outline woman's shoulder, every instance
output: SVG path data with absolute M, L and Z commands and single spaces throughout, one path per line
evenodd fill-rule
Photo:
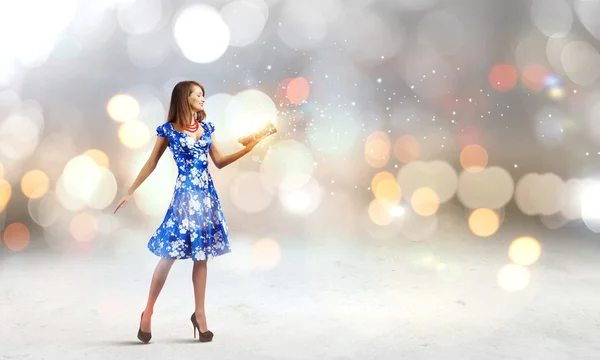
M 158 136 L 167 137 L 168 131 L 171 130 L 171 123 L 167 122 L 162 124 L 161 124 L 156 127 L 156 132 Z
M 209 130 L 209 134 L 210 133 L 214 132 L 215 128 L 215 124 L 213 122 L 206 119 L 202 121 L 203 122 L 208 130 Z

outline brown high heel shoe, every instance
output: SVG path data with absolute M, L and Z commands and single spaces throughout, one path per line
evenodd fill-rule
M 143 332 L 141 329 L 141 323 L 143 316 L 143 311 L 141 317 L 140 321 L 140 325 L 137 336 L 139 340 L 146 344 L 150 341 L 152 337 L 151 332 Z
M 198 329 L 199 335 L 199 341 L 202 342 L 208 342 L 212 341 L 214 334 L 209 330 L 205 332 L 201 332 L 195 316 L 195 311 L 191 316 L 191 321 L 193 325 L 194 329 L 194 338 L 196 338 L 196 329 Z

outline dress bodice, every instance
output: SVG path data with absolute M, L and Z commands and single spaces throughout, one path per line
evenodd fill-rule
M 156 130 L 158 136 L 169 138 L 169 147 L 173 155 L 174 160 L 177 165 L 179 175 L 189 174 L 194 171 L 204 171 L 208 166 L 209 151 L 212 144 L 212 140 L 211 135 L 214 130 L 214 124 L 202 121 L 200 123 L 204 130 L 204 132 L 198 140 L 195 140 L 192 135 L 175 130 L 172 123 L 166 123 L 158 126 Z

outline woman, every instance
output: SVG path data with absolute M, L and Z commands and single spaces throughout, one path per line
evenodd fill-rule
M 200 342 L 212 341 L 213 333 L 208 330 L 205 311 L 205 295 L 208 259 L 231 252 L 228 236 L 228 229 L 216 191 L 208 170 L 208 153 L 218 169 L 232 163 L 251 151 L 261 138 L 252 138 L 241 151 L 228 155 L 223 155 L 216 146 L 214 134 L 214 124 L 205 121 L 206 115 L 204 108 L 204 87 L 195 81 L 183 81 L 176 85 L 172 93 L 167 122 L 156 128 L 158 138 L 150 156 L 126 194 L 120 201 L 114 212 L 125 205 L 131 198 L 134 192 L 154 170 L 160 158 L 168 145 L 178 167 L 178 175 L 173 196 L 163 221 L 151 238 L 148 243 L 148 249 L 161 258 L 153 274 L 147 305 L 141 316 L 138 339 L 147 344 L 151 338 L 151 319 L 155 303 L 158 297 L 175 260 L 191 258 L 194 262 L 192 276 L 195 300 L 195 311 L 191 317 L 195 335 L 198 328 Z

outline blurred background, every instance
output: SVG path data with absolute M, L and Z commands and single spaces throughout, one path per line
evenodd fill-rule
M 177 81 L 192 79 L 205 85 L 207 119 L 215 124 L 218 145 L 226 154 L 242 148 L 235 140 L 271 121 L 280 130 L 241 160 L 221 170 L 210 168 L 230 226 L 232 245 L 253 250 L 248 268 L 272 269 L 281 262 L 284 238 L 296 245 L 319 241 L 342 244 L 350 238 L 363 245 L 386 241 L 424 241 L 460 231 L 474 244 L 499 237 L 508 219 L 524 219 L 535 228 L 589 235 L 600 231 L 600 185 L 597 165 L 600 158 L 600 53 L 600 2 L 585 0 L 480 1 L 468 0 L 240 0 L 230 1 L 98 0 L 0 1 L 0 261 L 28 252 L 55 253 L 84 258 L 104 254 L 126 258 L 147 251 L 144 246 L 165 215 L 177 172 L 170 151 L 166 151 L 156 170 L 135 193 L 135 199 L 115 215 L 111 213 L 149 156 L 156 139 L 156 127 L 166 121 L 170 94 Z M 542 252 L 541 240 L 524 230 L 515 232 L 502 251 L 508 255 L 507 264 L 499 270 L 498 281 L 507 290 L 523 289 L 529 281 L 527 266 L 536 263 Z M 451 271 L 443 262 L 431 263 L 436 270 Z
M 135 337 L 157 257 L 145 248 L 148 241 L 164 217 L 173 193 L 177 171 L 169 149 L 126 207 L 112 213 L 149 156 L 156 140 L 156 127 L 165 122 L 172 88 L 181 80 L 197 80 L 205 87 L 207 120 L 215 123 L 217 144 L 224 154 L 242 149 L 235 139 L 273 122 L 279 130 L 237 162 L 220 170 L 209 166 L 229 225 L 232 253 L 210 261 L 207 301 L 209 326 L 223 346 L 202 347 L 205 355 L 221 359 L 384 359 L 400 354 L 409 359 L 598 359 L 597 332 L 600 316 L 597 300 L 600 217 L 600 1 L 590 0 L 47 0 L 0 0 L 0 324 L 0 357 L 80 359 L 132 358 L 141 355 Z M 153 341 L 146 358 L 192 357 L 198 354 L 187 322 L 194 305 L 189 273 L 191 261 L 174 266 L 153 318 Z

